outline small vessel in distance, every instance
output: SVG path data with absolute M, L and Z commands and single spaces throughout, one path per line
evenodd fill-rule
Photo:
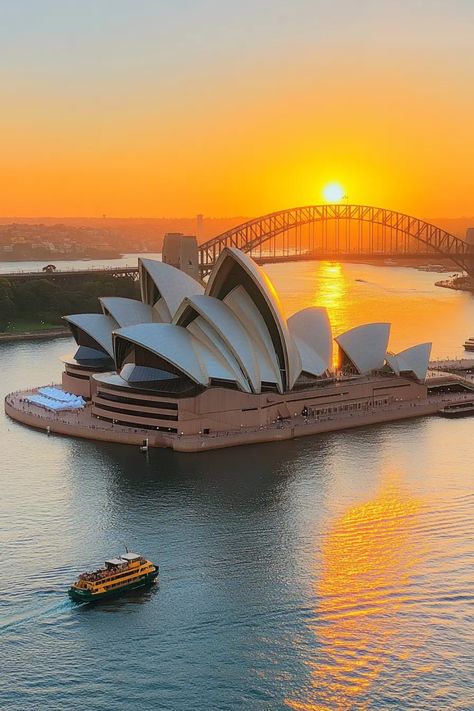
M 146 559 L 138 553 L 131 553 L 127 551 L 124 555 L 105 561 L 105 567 L 89 573 L 82 573 L 69 590 L 69 594 L 74 600 L 82 602 L 89 602 L 117 595 L 125 591 L 144 586 L 154 582 L 159 573 L 159 566 Z
M 463 345 L 464 349 L 470 351 L 474 351 L 474 337 L 470 337 L 465 341 Z
M 445 417 L 452 418 L 456 418 L 470 416 L 474 415 L 474 399 L 473 401 L 447 404 L 439 410 L 439 414 Z

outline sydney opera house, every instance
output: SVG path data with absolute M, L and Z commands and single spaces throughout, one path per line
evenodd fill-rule
M 388 353 L 389 323 L 372 323 L 354 328 L 333 338 L 328 316 L 324 308 L 309 307 L 286 319 L 274 288 L 263 270 L 250 257 L 237 249 L 225 248 L 205 286 L 183 272 L 163 262 L 146 259 L 139 260 L 141 300 L 113 297 L 100 298 L 100 313 L 65 316 L 78 347 L 74 354 L 65 358 L 61 389 L 86 400 L 88 435 L 79 430 L 87 425 L 78 417 L 77 432 L 72 423 L 67 433 L 115 441 L 140 442 L 145 438 L 149 446 L 165 446 L 193 451 L 249 441 L 265 441 L 319 431 L 318 424 L 333 422 L 332 430 L 349 421 L 362 423 L 364 414 L 383 422 L 383 414 L 396 402 L 398 407 L 426 399 L 427 390 L 424 383 L 428 366 L 431 344 L 416 345 L 398 354 Z

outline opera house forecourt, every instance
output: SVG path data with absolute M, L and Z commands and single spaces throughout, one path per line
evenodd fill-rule
M 249 256 L 234 248 L 224 248 L 206 286 L 176 268 L 162 262 L 148 259 L 139 259 L 141 301 L 115 297 L 100 298 L 101 313 L 65 316 L 78 347 L 73 355 L 65 358 L 61 384 L 8 395 L 5 402 L 6 413 L 12 418 L 47 431 L 99 440 L 155 447 L 170 447 L 179 451 L 198 451 L 247 443 L 281 440 L 312 434 L 433 413 L 439 409 L 439 398 L 429 394 L 425 383 L 432 344 L 418 344 L 397 354 L 387 352 L 390 330 L 389 323 L 372 323 L 354 328 L 334 338 L 338 352 L 338 366 L 333 369 L 333 339 L 326 309 L 308 307 L 285 319 L 277 294 L 265 273 Z

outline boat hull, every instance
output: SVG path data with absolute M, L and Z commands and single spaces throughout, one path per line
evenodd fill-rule
M 153 583 L 156 579 L 159 573 L 159 566 L 155 566 L 155 570 L 152 572 L 138 578 L 120 587 L 98 593 L 93 593 L 89 590 L 75 588 L 74 586 L 69 589 L 68 593 L 71 598 L 77 602 L 93 602 L 108 598 L 115 597 L 125 592 L 138 588 L 147 586 Z
M 452 418 L 459 418 L 473 416 L 474 414 L 474 407 L 469 408 L 460 408 L 455 410 L 443 409 L 439 412 L 443 417 Z

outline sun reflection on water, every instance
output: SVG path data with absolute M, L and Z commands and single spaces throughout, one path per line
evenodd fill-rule
M 327 308 L 332 327 L 338 331 L 342 324 L 342 330 L 345 325 L 340 323 L 344 304 L 344 298 L 347 292 L 347 279 L 342 264 L 334 262 L 317 262 L 314 276 L 315 291 L 313 299 L 314 305 Z
M 409 494 L 398 476 L 392 475 L 384 481 L 375 497 L 365 503 L 351 507 L 334 523 L 327 536 L 322 549 L 322 573 L 314 588 L 318 601 L 316 616 L 310 627 L 316 638 L 315 662 L 309 658 L 306 662 L 311 670 L 311 685 L 306 691 L 306 700 L 287 699 L 286 704 L 291 708 L 299 711 L 365 709 L 368 693 L 377 678 L 395 659 L 402 660 L 407 649 L 397 640 L 400 630 L 397 612 L 406 599 L 408 585 L 422 553 L 414 532 L 422 502 Z
M 348 280 L 343 265 L 336 262 L 317 262 L 314 277 L 315 288 L 313 298 L 313 304 L 327 309 L 328 314 L 332 329 L 335 334 L 341 333 L 351 327 L 348 318 L 347 306 Z M 335 348 L 333 358 L 333 365 L 337 367 L 337 350 Z

